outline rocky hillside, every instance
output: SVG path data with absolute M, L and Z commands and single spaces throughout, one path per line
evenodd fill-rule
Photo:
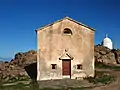
M 15 54 L 14 60 L 13 58 L 10 62 L 5 61 L 7 62 L 0 62 L 0 80 L 4 79 L 6 81 L 10 79 L 16 78 L 17 79 L 19 77 L 28 77 L 28 75 L 25 70 L 24 67 L 29 65 L 33 63 L 36 63 L 36 51 L 32 50 L 30 50 L 30 51 L 22 53 L 19 53 Z
M 23 67 L 24 69 L 24 67 L 33 63 L 36 63 L 37 57 L 36 51 L 32 50 L 30 50 L 30 51 L 22 53 L 19 53 L 15 54 L 14 60 L 13 58 L 10 62 L 10 65 Z
M 95 61 L 100 62 L 106 64 L 119 64 L 120 60 L 120 50 L 118 49 L 119 50 L 114 49 L 110 50 L 109 48 L 99 45 L 96 45 L 94 48 L 95 54 L 94 52 L 95 60 Z
M 14 77 L 15 78 L 17 78 L 19 76 L 27 76 L 28 78 L 28 71 L 26 74 L 26 70 L 30 71 L 29 70 L 30 67 L 31 68 L 32 65 L 30 64 L 36 63 L 37 55 L 36 51 L 32 50 L 30 50 L 30 51 L 22 53 L 17 53 L 14 58 L 15 59 L 13 59 L 9 62 L 0 62 L 0 79 L 4 79 L 7 80 Z M 120 50 L 114 50 L 116 49 L 111 50 L 106 47 L 104 47 L 100 45 L 96 45 L 95 48 L 95 59 L 97 62 L 101 62 L 105 64 L 119 64 L 120 62 Z M 26 66 L 30 66 L 28 69 L 25 69 Z M 33 71 L 35 70 L 30 70 Z

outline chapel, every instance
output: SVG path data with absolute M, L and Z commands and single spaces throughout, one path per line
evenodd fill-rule
M 77 79 L 85 77 L 94 77 L 94 70 L 95 72 L 94 65 L 94 36 L 95 30 L 92 28 L 86 25 L 79 22 L 68 17 L 64 17 L 63 19 L 56 21 L 43 27 L 39 28 L 36 30 L 37 36 L 37 81 L 43 80 L 62 79 L 66 78 L 73 79 Z

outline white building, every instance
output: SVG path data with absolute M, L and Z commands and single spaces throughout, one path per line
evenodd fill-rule
M 113 44 L 111 39 L 107 37 L 109 36 L 105 35 L 107 36 L 103 39 L 102 44 L 104 46 L 110 48 L 108 49 L 113 49 Z

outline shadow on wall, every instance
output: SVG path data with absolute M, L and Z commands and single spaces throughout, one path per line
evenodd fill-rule
M 34 63 L 29 65 L 23 68 L 25 69 L 25 70 L 32 80 L 36 81 L 37 77 L 37 63 Z

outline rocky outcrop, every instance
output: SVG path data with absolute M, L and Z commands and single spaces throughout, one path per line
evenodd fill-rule
M 23 67 L 24 67 L 33 63 L 36 63 L 37 59 L 37 55 L 36 51 L 32 50 L 29 51 L 24 53 L 19 53 L 15 54 L 15 58 L 10 61 L 10 65 L 18 66 Z
M 20 77 L 29 77 L 25 69 L 25 67 L 31 64 L 36 63 L 36 59 L 37 55 L 36 56 L 36 51 L 32 50 L 29 51 L 24 53 L 19 53 L 15 54 L 15 58 L 13 59 L 9 62 L 0 62 L 0 80 L 2 80 L 2 79 L 6 81 L 14 78 L 15 79 L 19 78 Z
M 118 58 L 119 56 L 117 54 L 118 50 L 112 49 L 112 50 L 108 48 L 101 45 L 96 45 L 94 49 L 95 50 L 94 57 L 95 55 L 95 59 L 98 63 L 99 62 L 106 64 L 117 64 L 118 62 Z

